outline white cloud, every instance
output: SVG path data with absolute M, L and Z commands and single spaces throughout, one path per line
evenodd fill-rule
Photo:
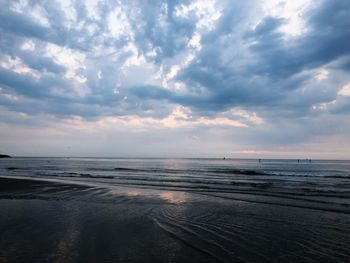
M 35 50 L 35 45 L 34 41 L 30 39 L 31 40 L 27 40 L 23 42 L 22 47 L 21 45 L 22 50 L 33 51 Z
M 0 66 L 6 69 L 12 70 L 14 72 L 21 74 L 28 74 L 33 77 L 33 78 L 38 79 L 40 78 L 41 74 L 40 72 L 28 66 L 18 57 L 8 57 L 8 56 L 2 61 L 0 61 Z
M 78 71 L 81 67 L 82 69 L 86 68 L 85 62 L 86 58 L 85 54 L 79 51 L 73 50 L 66 47 L 62 47 L 54 44 L 48 43 L 46 46 L 46 56 L 53 58 L 56 63 L 63 66 L 67 68 L 67 71 L 65 75 L 65 78 L 74 80 L 80 83 L 84 83 L 87 81 L 86 77 L 78 73 Z
M 307 26 L 305 23 L 305 14 L 310 6 L 312 2 L 311 0 L 295 0 L 291 1 L 283 0 L 284 1 L 278 0 L 270 0 L 268 1 L 264 1 L 263 7 L 265 14 L 270 16 L 284 18 L 286 19 L 286 23 L 280 27 L 281 32 L 283 32 L 287 35 L 292 36 L 297 36 L 303 34 L 307 31 Z
M 350 84 L 346 84 L 348 85 L 343 86 L 339 92 L 338 91 L 338 95 L 343 96 L 350 96 Z

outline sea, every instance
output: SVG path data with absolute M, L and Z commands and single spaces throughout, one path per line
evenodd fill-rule
M 126 186 L 154 189 L 164 189 L 178 191 L 199 191 L 230 192 L 231 190 L 256 188 L 264 190 L 273 189 L 283 192 L 289 191 L 309 191 L 338 194 L 350 191 L 350 161 L 344 160 L 318 160 L 248 159 L 178 159 L 136 158 L 132 159 L 122 158 L 42 158 L 17 157 L 0 160 L 0 176 L 15 176 L 45 179 L 58 179 L 64 181 Z

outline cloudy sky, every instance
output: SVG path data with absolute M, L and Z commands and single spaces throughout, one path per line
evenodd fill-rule
M 262 158 L 266 157 L 293 158 L 350 158 L 350 0 L 216 0 L 95 0 L 51 0 L 0 0 L 0 152 L 16 155 L 41 156 L 212 157 Z

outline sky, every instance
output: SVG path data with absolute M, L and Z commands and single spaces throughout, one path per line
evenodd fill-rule
M 350 159 L 350 0 L 244 0 L 114 0 L 50 0 L 0 0 L 0 152 L 20 156 L 177 157 L 288 158 Z

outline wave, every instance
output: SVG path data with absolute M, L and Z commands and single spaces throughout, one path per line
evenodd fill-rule
M 86 170 L 95 171 L 105 171 L 128 172 L 143 173 L 180 174 L 187 174 L 200 175 L 198 174 L 207 175 L 237 175 L 260 176 L 283 177 L 303 178 L 308 177 L 326 178 L 343 179 L 350 179 L 350 174 L 342 175 L 325 175 L 314 172 L 310 174 L 301 173 L 293 173 L 283 172 L 269 171 L 249 169 L 222 168 L 216 168 L 194 169 L 180 169 L 158 168 L 136 168 L 118 167 L 113 168 L 89 168 Z
M 65 172 L 61 174 L 51 175 L 52 176 L 56 176 L 61 177 L 59 176 L 66 177 L 74 177 L 91 178 L 97 178 L 108 179 L 112 179 L 115 177 L 113 176 L 103 175 L 95 176 L 91 174 L 85 173 L 68 172 Z
M 87 168 L 87 170 L 94 171 L 118 171 L 135 172 L 156 173 L 179 174 L 184 174 L 191 173 L 195 174 L 202 173 L 208 173 L 225 174 L 229 174 L 252 175 L 265 175 L 265 172 L 257 170 L 230 169 L 220 168 L 195 169 L 180 169 L 158 168 L 134 168 L 120 167 L 117 167 L 113 168 Z
M 227 186 L 247 186 L 247 185 L 258 188 L 265 189 L 269 188 L 273 186 L 273 182 L 244 182 L 228 180 L 223 180 L 217 181 L 206 178 L 190 177 L 185 178 L 181 177 L 172 178 L 162 177 L 136 176 L 138 177 L 132 176 L 124 176 L 102 175 L 94 175 L 86 173 L 69 172 L 65 172 L 60 174 L 51 174 L 48 176 L 63 177 L 82 178 L 105 179 L 113 179 L 118 182 L 122 181 L 128 182 L 131 184 L 134 182 L 144 182 L 146 186 L 147 184 L 152 182 L 165 184 L 168 183 L 173 183 L 195 185 L 213 185 L 220 186 L 218 185 Z M 47 176 L 47 174 L 39 173 L 37 174 Z
M 160 168 L 141 168 L 119 167 L 87 167 L 82 169 L 82 171 L 86 171 L 108 173 L 108 178 L 112 178 L 114 174 L 118 175 L 119 173 L 131 175 L 150 174 L 159 174 L 166 175 L 181 174 L 181 176 L 189 176 L 193 177 L 198 176 L 206 177 L 216 179 L 229 179 L 233 176 L 262 177 L 302 178 L 320 178 L 335 179 L 350 180 L 350 174 L 327 174 L 315 171 L 311 172 L 305 171 L 291 173 L 287 169 L 285 172 L 256 169 L 238 169 L 229 167 L 225 168 L 212 167 L 208 167 L 201 169 L 182 169 Z M 42 166 L 38 167 L 24 167 L 10 166 L 4 169 L 10 171 L 51 171 L 65 171 L 61 167 Z M 88 176 L 88 177 L 93 176 L 88 173 L 80 172 L 82 173 L 66 171 L 65 173 L 73 175 Z M 100 179 L 101 178 L 107 175 L 99 175 Z

